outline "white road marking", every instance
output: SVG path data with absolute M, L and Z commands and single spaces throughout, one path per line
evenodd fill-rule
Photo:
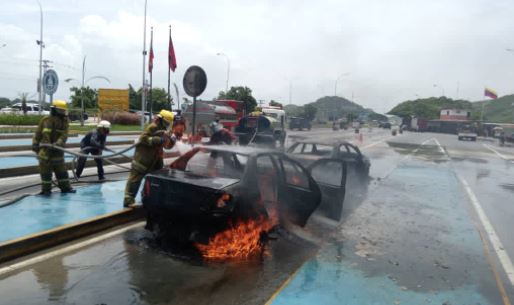
M 484 147 L 491 151 L 504 160 L 510 161 L 509 160 L 511 159 L 507 157 L 499 152 L 489 145 L 484 143 L 485 144 L 482 144 Z
M 360 148 L 363 149 L 364 149 L 372 147 L 384 142 L 386 140 L 382 140 L 372 143 L 369 144 L 362 147 Z
M 470 187 L 466 180 L 459 175 L 457 175 L 463 186 L 480 220 L 498 258 L 512 286 L 514 286 L 514 267 L 511 260 L 506 251 L 502 243 L 487 216 L 485 212 L 479 202 L 476 196 Z
M 513 264 L 500 239 L 486 214 L 476 196 L 471 188 L 465 179 L 456 173 L 457 176 L 464 188 L 474 208 L 494 250 L 512 286 L 514 286 L 514 268 Z M 442 151 L 445 152 L 438 140 L 434 138 L 435 141 Z
M 2 268 L 0 268 L 0 275 L 12 272 L 26 267 L 49 259 L 58 256 L 99 242 L 115 236 L 125 232 L 131 229 L 143 226 L 145 222 L 139 222 L 128 226 L 108 233 L 85 240 L 81 242 L 70 245 L 66 247 L 57 249 L 57 250 L 46 253 Z
M 439 150 L 442 154 L 445 154 L 448 158 L 448 155 L 441 145 L 439 141 L 435 138 L 433 138 L 433 139 L 437 145 Z

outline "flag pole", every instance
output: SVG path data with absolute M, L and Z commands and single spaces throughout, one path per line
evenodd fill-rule
M 145 0 L 144 13 L 144 25 L 143 46 L 143 59 L 142 80 L 142 84 L 143 88 L 142 89 L 141 110 L 141 127 L 142 131 L 144 129 L 145 119 L 145 105 L 146 93 L 145 95 L 146 83 L 145 77 L 146 69 L 146 26 L 147 4 L 147 0 Z
M 153 59 L 154 55 L 153 48 L 153 27 L 151 27 L 151 36 L 150 49 L 151 55 L 150 53 L 151 61 L 151 68 L 149 72 L 150 72 L 150 80 L 149 99 L 149 117 L 150 121 L 152 120 L 153 110 L 153 98 L 152 94 L 153 76 Z
M 168 88 L 167 86 L 168 92 L 167 90 L 168 98 L 168 103 L 170 106 L 170 110 L 174 109 L 171 103 L 170 86 L 170 75 L 171 65 L 169 55 L 169 49 L 168 51 Z M 169 25 L 169 36 L 171 40 L 171 25 Z

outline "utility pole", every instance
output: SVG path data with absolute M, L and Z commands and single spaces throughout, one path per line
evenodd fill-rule
M 39 94 L 38 98 L 39 106 L 39 114 L 41 114 L 42 108 L 42 100 L 43 95 L 42 80 L 42 66 L 43 62 L 42 58 L 42 54 L 44 46 L 43 37 L 43 12 L 41 3 L 38 0 L 38 4 L 40 8 L 40 39 L 36 41 L 40 48 L 39 69 L 38 88 Z
M 83 61 L 82 70 L 81 95 L 81 116 L 80 123 L 81 121 L 81 126 L 84 126 L 84 98 L 85 72 L 85 68 L 86 56 L 84 56 Z
M 292 81 L 290 81 L 289 84 L 289 104 L 292 104 Z
M 52 63 L 52 61 L 48 60 L 42 60 L 43 76 L 44 74 L 49 69 L 53 67 L 48 64 Z M 46 95 L 43 90 L 42 84 L 42 80 L 41 79 L 40 88 L 41 88 L 42 100 L 43 103 L 46 103 Z
M 230 70 L 230 60 L 228 56 L 224 53 L 220 53 L 222 52 L 216 54 L 219 56 L 224 56 L 226 58 L 227 62 L 227 71 L 226 84 L 226 88 L 225 93 L 229 92 L 228 91 L 229 80 Z
M 146 53 L 147 55 L 146 46 L 146 28 L 147 6 L 147 0 L 145 0 L 144 15 L 144 25 L 143 46 L 143 59 L 142 80 L 142 84 L 143 86 L 142 91 L 141 112 L 141 127 L 142 131 L 144 129 L 145 119 L 145 114 L 146 92 L 146 81 L 145 77 L 146 69 Z

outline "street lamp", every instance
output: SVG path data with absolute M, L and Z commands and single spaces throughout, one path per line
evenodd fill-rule
M 216 54 L 218 55 L 216 56 L 224 56 L 226 58 L 227 62 L 227 73 L 226 84 L 226 88 L 225 93 L 229 92 L 228 91 L 229 78 L 230 72 L 230 60 L 228 56 L 224 53 L 220 52 Z
M 347 72 L 342 74 L 336 79 L 334 89 L 334 96 L 337 96 L 337 86 L 340 79 L 344 76 L 351 75 L 349 74 L 351 73 Z
M 92 80 L 97 79 L 102 79 L 108 82 L 109 83 L 111 83 L 109 79 L 107 77 L 103 76 L 94 76 L 86 80 L 85 79 L 85 66 L 86 56 L 84 56 L 83 61 L 82 69 L 82 73 L 81 90 L 82 88 L 81 97 L 81 126 L 84 126 L 84 89 L 85 83 L 87 83 Z M 70 83 L 68 82 L 75 81 L 80 82 L 76 79 L 72 78 L 67 78 L 69 79 L 65 79 L 65 82 Z
M 40 48 L 39 70 L 38 88 L 39 94 L 38 103 L 39 101 L 39 114 L 41 114 L 42 106 L 43 93 L 42 82 L 42 65 L 43 61 L 42 58 L 42 54 L 44 46 L 43 37 L 43 12 L 41 3 L 38 0 L 38 4 L 40 9 L 40 39 L 36 41 Z
M 442 93 L 442 97 L 446 96 L 445 95 L 445 91 L 443 87 L 437 84 L 434 84 L 433 87 L 437 87 L 441 89 Z

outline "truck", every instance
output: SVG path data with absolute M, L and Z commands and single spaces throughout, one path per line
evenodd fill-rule
M 299 117 L 291 117 L 289 120 L 289 129 L 292 130 L 296 129 L 300 130 L 300 131 L 304 129 L 311 130 L 311 122 L 307 118 Z
M 196 113 L 195 124 L 197 133 L 206 132 L 205 136 L 209 136 L 209 124 L 217 119 L 226 129 L 233 131 L 238 122 L 238 115 L 235 109 L 225 104 L 207 101 L 196 101 Z M 186 130 L 192 131 L 193 121 L 193 104 L 188 106 L 183 114 L 186 121 Z
M 242 145 L 246 145 L 255 144 L 263 146 L 275 148 L 278 143 L 282 147 L 284 147 L 286 136 L 287 136 L 284 123 L 260 111 L 255 111 L 246 116 L 245 116 L 240 119 L 238 124 L 235 128 L 235 134 L 239 139 L 239 143 Z
M 463 124 L 458 130 L 458 140 L 460 141 L 465 139 L 467 140 L 476 141 L 478 136 L 476 127 L 470 124 Z

